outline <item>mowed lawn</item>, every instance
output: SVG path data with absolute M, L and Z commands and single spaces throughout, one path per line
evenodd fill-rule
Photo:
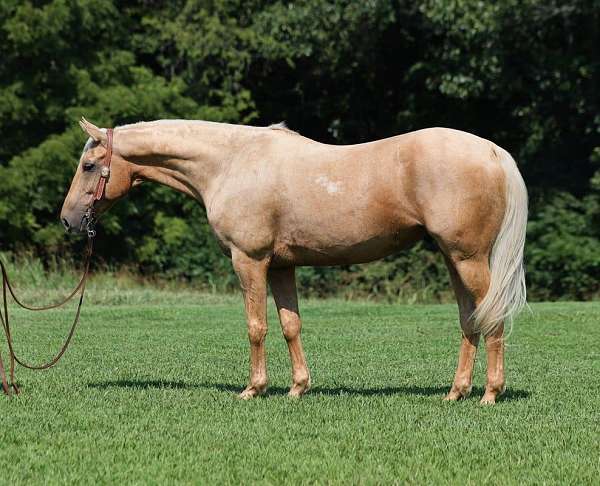
M 335 301 L 308 301 L 303 306 L 305 348 L 313 379 L 313 391 L 299 401 L 286 397 L 290 376 L 287 348 L 272 310 L 267 345 L 271 387 L 267 396 L 246 403 L 235 397 L 247 380 L 248 350 L 241 298 L 183 298 L 154 296 L 135 304 L 90 303 L 84 307 L 81 326 L 64 360 L 46 373 L 17 369 L 23 393 L 17 400 L 0 397 L 0 475 L 5 484 L 67 483 L 156 484 L 322 483 L 499 484 L 597 484 L 600 480 L 600 303 L 568 303 L 538 304 L 517 320 L 507 348 L 507 393 L 495 407 L 479 406 L 485 380 L 483 346 L 476 366 L 474 394 L 459 404 L 441 401 L 453 378 L 460 336 L 455 305 L 400 305 Z M 73 309 L 40 315 L 14 311 L 15 344 L 25 357 L 40 360 L 57 348 Z

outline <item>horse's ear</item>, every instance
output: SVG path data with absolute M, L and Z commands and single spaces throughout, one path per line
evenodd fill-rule
M 106 132 L 96 126 L 92 123 L 88 121 L 84 117 L 78 122 L 83 131 L 91 137 L 94 141 L 99 142 L 105 146 L 107 142 L 107 136 Z

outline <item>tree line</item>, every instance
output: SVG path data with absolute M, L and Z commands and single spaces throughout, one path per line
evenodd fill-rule
M 492 3 L 475 0 L 364 0 L 308 0 L 293 2 L 266 0 L 123 0 L 3 0 L 0 6 L 0 251 L 33 252 L 46 260 L 75 252 L 82 242 L 66 237 L 57 217 L 85 140 L 76 122 L 82 114 L 102 127 L 163 118 L 186 118 L 259 125 L 285 120 L 291 128 L 319 141 L 338 144 L 364 142 L 430 126 L 445 126 L 465 130 L 490 139 L 509 150 L 518 162 L 531 195 L 526 257 L 530 295 L 538 299 L 585 299 L 599 296 L 600 254 L 600 124 L 599 82 L 600 8 L 598 0 L 500 0 Z M 163 187 L 144 184 L 103 218 L 97 252 L 112 267 L 125 265 L 145 274 L 181 279 L 201 286 L 226 288 L 235 284 L 229 262 L 221 255 L 206 223 L 203 207 Z M 449 289 L 447 273 L 430 240 L 412 250 L 373 264 L 332 269 L 303 269 L 300 286 L 305 293 L 367 295 L 414 299 L 441 299 Z

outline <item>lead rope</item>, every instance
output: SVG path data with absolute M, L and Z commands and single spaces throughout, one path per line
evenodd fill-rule
M 97 187 L 95 192 L 84 216 L 88 238 L 87 248 L 83 275 L 75 289 L 61 302 L 41 307 L 34 307 L 23 304 L 16 295 L 11 284 L 4 264 L 0 260 L 0 265 L 2 276 L 2 293 L 4 317 L 0 308 L 0 320 L 7 340 L 9 355 L 9 372 L 10 384 L 6 374 L 6 370 L 0 352 L 0 376 L 4 393 L 11 396 L 11 387 L 17 395 L 19 390 L 14 378 L 15 363 L 32 370 L 42 370 L 50 368 L 59 362 L 66 351 L 73 336 L 79 320 L 83 302 L 93 248 L 93 240 L 96 235 L 95 226 L 96 220 L 94 208 L 96 202 L 101 200 L 104 196 L 106 186 L 110 173 L 113 148 L 113 129 L 106 129 L 107 139 L 106 152 Z M 61 307 L 75 297 L 78 292 L 80 292 L 79 302 L 73 323 L 67 336 L 59 352 L 48 362 L 38 365 L 31 365 L 17 356 L 14 350 L 10 326 L 8 308 L 8 293 L 12 297 L 16 304 L 27 310 L 34 311 L 43 311 Z
M 82 307 L 93 249 L 93 240 L 95 233 L 93 226 L 94 221 L 90 213 L 88 220 L 87 228 L 88 234 L 88 240 L 83 274 L 77 286 L 68 296 L 58 303 L 40 307 L 33 307 L 22 303 L 15 293 L 9 279 L 5 265 L 0 260 L 0 266 L 2 274 L 2 293 L 4 317 L 0 309 L 0 320 L 4 330 L 8 346 L 9 358 L 9 373 L 10 383 L 7 378 L 4 363 L 0 352 L 0 376 L 4 393 L 11 396 L 11 387 L 15 394 L 19 394 L 19 389 L 15 381 L 15 363 L 29 369 L 40 370 L 51 368 L 62 358 L 68 347 L 78 324 Z M 78 305 L 74 320 L 69 332 L 59 352 L 48 362 L 38 365 L 29 364 L 16 355 L 13 344 L 8 311 L 8 294 L 12 297 L 15 303 L 26 310 L 35 311 L 43 311 L 58 308 L 70 301 L 79 292 L 80 294 Z

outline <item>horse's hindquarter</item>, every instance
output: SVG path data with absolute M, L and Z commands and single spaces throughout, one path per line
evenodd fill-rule
M 277 162 L 276 190 L 278 194 L 277 222 L 274 246 L 274 264 L 329 265 L 366 262 L 377 259 L 409 246 L 422 237 L 423 233 L 410 192 L 410 161 L 398 159 L 398 137 L 371 143 L 351 146 L 334 146 L 310 143 L 291 151 Z M 294 145 L 304 139 L 290 140 Z
M 505 207 L 505 175 L 500 160 L 502 150 L 490 141 L 465 132 L 444 128 L 433 128 L 412 132 L 415 138 L 411 155 L 414 159 L 413 188 L 415 201 L 420 218 L 427 230 L 438 242 L 446 254 L 457 253 L 461 259 L 482 252 L 489 252 L 502 223 Z

